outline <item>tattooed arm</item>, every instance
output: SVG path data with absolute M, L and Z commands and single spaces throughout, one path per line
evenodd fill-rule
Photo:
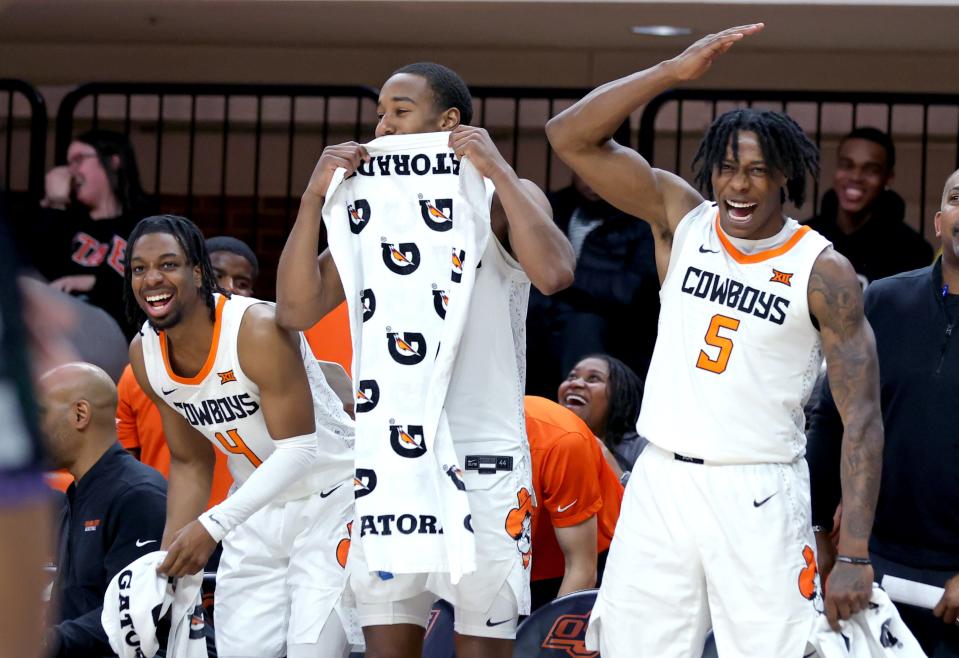
M 816 261 L 809 281 L 808 297 L 811 312 L 819 322 L 830 386 L 844 425 L 841 465 L 843 511 L 838 554 L 851 557 L 868 558 L 868 541 L 871 533 L 879 489 L 884 440 L 880 406 L 878 365 L 874 334 L 864 315 L 862 290 L 853 268 L 846 259 L 831 248 L 826 248 Z M 827 617 L 834 630 L 838 630 L 838 619 L 847 619 L 867 605 L 871 597 L 873 571 L 871 566 L 837 562 L 825 587 Z

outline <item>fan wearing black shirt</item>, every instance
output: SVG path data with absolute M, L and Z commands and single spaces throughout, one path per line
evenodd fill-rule
M 80 135 L 68 147 L 66 165 L 52 168 L 46 175 L 46 191 L 37 220 L 26 227 L 28 247 L 34 266 L 59 290 L 83 297 L 90 303 L 106 310 L 118 323 L 129 338 L 137 328 L 129 325 L 122 307 L 123 265 L 127 237 L 138 221 L 152 210 L 142 189 L 135 157 L 129 140 L 123 134 L 95 129 Z

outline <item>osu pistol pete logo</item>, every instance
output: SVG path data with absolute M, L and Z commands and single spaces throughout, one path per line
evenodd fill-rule
M 412 332 L 403 332 L 401 336 L 399 332 L 393 332 L 388 325 L 386 328 L 389 353 L 393 360 L 402 365 L 415 365 L 423 361 L 427 353 L 427 348 L 425 338 L 422 333 Z
M 357 199 L 351 204 L 347 203 L 347 210 L 349 217 L 349 223 L 352 234 L 359 235 L 369 222 L 371 215 L 371 209 L 369 203 L 364 199 Z
M 450 198 L 436 199 L 434 202 L 427 199 L 423 199 L 422 195 L 418 195 L 421 215 L 428 228 L 440 232 L 448 231 L 452 228 L 453 222 L 452 206 L 454 201 Z
M 363 310 L 363 322 L 365 322 L 372 318 L 376 309 L 376 299 L 372 289 L 368 288 L 361 291 L 360 299 Z
M 356 396 L 355 409 L 355 413 L 363 413 L 371 411 L 377 406 L 380 396 L 380 390 L 376 380 L 370 379 L 368 380 L 360 380 Z
M 434 289 L 432 290 L 434 310 L 441 319 L 445 319 L 449 301 L 447 291 L 436 288 L 434 283 Z
M 392 448 L 397 455 L 407 458 L 416 458 L 421 456 L 426 453 L 427 449 L 425 444 L 424 431 L 423 426 L 415 425 L 408 425 L 404 427 L 403 425 L 393 424 L 393 419 L 390 419 L 390 443 Z
M 360 498 L 369 494 L 375 489 L 377 482 L 377 476 L 374 470 L 370 469 L 357 468 L 355 471 L 354 482 L 354 498 Z
M 400 275 L 407 275 L 411 274 L 417 270 L 420 264 L 420 251 L 418 247 L 415 243 L 402 243 L 394 244 L 387 241 L 386 238 L 381 238 L 382 255 L 384 263 L 390 271 Z

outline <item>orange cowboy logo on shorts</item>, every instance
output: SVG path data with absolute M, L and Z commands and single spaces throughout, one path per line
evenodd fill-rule
M 517 543 L 517 549 L 522 555 L 523 564 L 524 568 L 528 568 L 531 560 L 531 530 L 532 508 L 532 498 L 528 490 L 524 486 L 517 494 L 517 507 L 511 509 L 506 518 L 505 527 L 507 532 Z
M 817 593 L 816 578 L 818 570 L 813 550 L 809 545 L 805 545 L 802 552 L 806 565 L 799 573 L 798 582 L 799 591 L 804 598 L 811 601 L 815 598 Z
M 347 527 L 348 536 L 340 540 L 336 549 L 336 559 L 341 568 L 345 568 L 347 563 L 348 554 L 350 549 L 352 528 L 353 523 L 352 521 L 347 524 Z

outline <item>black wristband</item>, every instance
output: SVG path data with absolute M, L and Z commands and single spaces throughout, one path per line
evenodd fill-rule
M 842 555 L 837 555 L 836 560 L 838 562 L 842 562 L 850 564 L 864 566 L 871 565 L 871 560 L 867 557 L 867 558 Z

